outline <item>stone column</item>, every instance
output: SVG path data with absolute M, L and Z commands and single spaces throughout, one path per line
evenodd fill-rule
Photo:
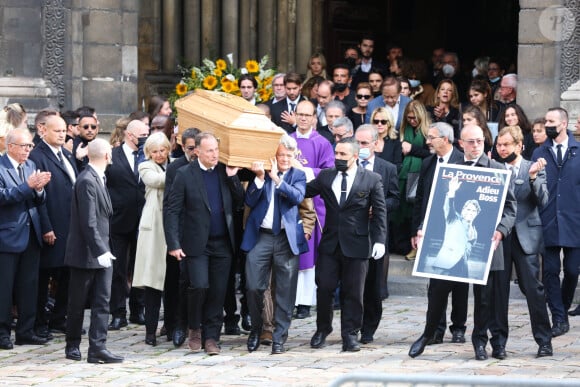
M 288 72 L 289 70 L 288 62 L 291 61 L 289 52 L 291 51 L 290 41 L 292 40 L 289 34 L 289 25 L 288 20 L 289 16 L 288 7 L 288 0 L 281 0 L 277 1 L 278 7 L 276 46 L 278 47 L 276 55 L 276 61 L 278 65 L 278 70 L 281 72 Z
M 275 44 L 276 32 L 276 6 L 274 0 L 260 0 L 258 4 L 258 17 L 259 21 L 258 26 L 258 55 L 260 58 L 264 55 L 268 54 L 270 58 L 270 66 L 275 65 L 277 52 Z
M 295 68 L 297 72 L 305 74 L 306 72 L 306 67 L 308 60 L 312 53 L 312 15 L 313 17 L 312 8 L 312 0 L 301 0 L 299 5 L 296 10 L 296 57 Z
M 187 62 L 196 64 L 200 64 L 201 58 L 201 0 L 183 0 L 183 4 L 184 26 L 183 30 L 184 44 L 184 56 Z
M 238 42 L 241 48 L 245 39 L 243 34 L 238 35 L 238 24 L 243 24 L 248 22 L 243 17 L 237 18 L 240 11 L 237 0 L 223 0 L 221 20 L 222 26 L 222 45 L 221 50 L 216 54 L 221 57 L 222 57 L 229 53 L 233 53 L 236 59 L 238 55 Z M 244 8 L 243 1 L 240 7 Z
M 296 71 L 296 32 L 297 34 L 296 25 L 296 14 L 297 0 L 287 0 L 287 35 L 283 37 L 285 39 L 288 52 L 287 61 L 285 64 L 288 72 L 292 72 Z
M 324 28 L 324 0 L 313 0 L 312 11 L 313 15 L 312 20 L 312 52 L 322 52 L 324 47 L 323 40 Z M 328 53 L 323 53 L 327 56 L 328 56 Z
M 239 15 L 240 25 L 239 34 L 240 38 L 238 42 L 238 50 L 234 56 L 234 62 L 236 66 L 241 66 L 244 61 L 248 59 L 251 55 L 250 33 L 251 29 L 250 19 L 251 11 L 251 0 L 240 0 L 240 6 Z
M 182 25 L 181 0 L 165 0 L 163 3 L 162 15 L 163 19 L 162 36 L 163 41 L 162 62 L 162 70 L 166 72 L 175 72 L 180 59 L 183 55 L 182 50 Z
M 201 50 L 201 54 L 202 58 L 210 57 L 213 54 L 219 54 L 220 50 L 220 41 L 221 37 L 220 32 L 220 26 L 218 21 L 220 17 L 219 8 L 219 2 L 212 0 L 201 0 L 201 12 L 202 16 L 201 21 L 201 39 L 202 43 Z

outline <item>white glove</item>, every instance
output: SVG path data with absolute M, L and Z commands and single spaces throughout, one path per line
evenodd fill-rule
M 107 253 L 103 254 L 97 258 L 98 261 L 100 265 L 106 268 L 111 267 L 112 263 L 112 259 L 113 260 L 117 259 L 109 252 L 105 252 Z
M 376 243 L 373 245 L 371 257 L 377 260 L 381 258 L 385 255 L 385 245 L 381 243 Z

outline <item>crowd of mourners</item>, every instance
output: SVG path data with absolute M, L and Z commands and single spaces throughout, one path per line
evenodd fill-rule
M 389 45 L 385 62 L 374 58 L 375 40 L 370 34 L 344 52 L 344 61 L 328 67 L 322 52 L 310 56 L 306 74 L 280 73 L 272 77 L 273 99 L 257 105 L 276 125 L 287 131 L 270 160 L 256 160 L 249 169 L 219 163 L 219 142 L 212 134 L 193 128 L 178 128 L 178 118 L 166 98 L 151 96 L 147 111 L 136 111 L 118 120 L 106 144 L 96 110 L 87 106 L 61 112 L 48 108 L 37 112 L 31 129 L 25 107 L 16 102 L 5 106 L 0 115 L 0 259 L 7 264 L 0 274 L 0 348 L 8 350 L 15 345 L 44 345 L 58 334 L 66 334 L 65 358 L 79 361 L 84 309 L 91 309 L 88 362 L 117 363 L 124 359 L 106 350 L 107 331 L 120 330 L 132 323 L 145 326 L 144 342 L 155 347 L 162 336 L 179 348 L 186 342 L 190 350 L 219 355 L 222 336 L 248 334 L 247 348 L 251 352 L 266 344 L 274 355 L 284 353 L 292 318 L 308 318 L 316 309 L 316 329 L 309 345 L 321 349 L 332 331 L 332 317 L 339 309 L 343 351 L 358 351 L 373 340 L 381 320 L 383 300 L 389 297 L 388 282 L 389 255 L 398 254 L 415 261 L 421 241 L 436 164 L 445 163 L 512 171 L 503 210 L 493 238 L 493 257 L 486 285 L 473 285 L 474 302 L 472 342 L 476 360 L 488 359 L 486 347 L 490 342 L 494 359 L 506 358 L 510 280 L 517 282 L 528 302 L 532 335 L 538 346 L 538 357 L 553 355 L 552 339 L 569 331 L 569 316 L 580 315 L 580 307 L 572 308 L 580 264 L 580 188 L 579 148 L 566 109 L 551 107 L 544 116 L 530 119 L 517 101 L 517 77 L 514 67 L 499 58 L 484 56 L 475 59 L 471 72 L 461 67 L 458 54 L 436 47 L 429 61 L 409 58 L 398 44 Z M 430 278 L 425 330 L 410 347 L 409 356 L 420 356 L 427 346 L 442 343 L 448 326 L 452 343 L 465 343 L 469 283 L 452 279 Z M 473 222 L 481 210 L 475 201 L 458 203 L 454 195 L 461 183 L 450 184 L 447 200 L 458 211 L 452 227 L 466 232 L 457 258 L 431 270 L 468 274 L 472 247 L 478 242 Z M 257 82 L 249 75 L 238 79 L 241 97 L 256 105 Z M 430 216 L 449 219 L 449 208 L 432 208 Z M 446 319 L 449 294 L 453 295 L 449 327 Z M 92 173 L 105 189 L 95 188 L 89 180 Z

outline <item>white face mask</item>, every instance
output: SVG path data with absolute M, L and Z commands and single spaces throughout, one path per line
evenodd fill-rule
M 370 149 L 368 148 L 360 148 L 359 151 L 359 160 L 365 160 L 369 158 L 370 156 Z
M 446 64 L 442 67 L 442 71 L 445 76 L 449 78 L 452 77 L 455 73 L 455 69 L 452 65 L 448 64 Z
M 421 80 L 409 79 L 409 83 L 412 88 L 416 88 L 417 87 L 421 84 Z
M 478 74 L 479 76 L 479 73 L 477 69 L 478 68 L 473 68 L 472 73 L 472 77 L 475 78 Z

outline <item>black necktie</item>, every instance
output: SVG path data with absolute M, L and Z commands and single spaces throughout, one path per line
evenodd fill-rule
M 474 161 L 466 161 L 465 160 L 464 165 L 472 166 L 474 163 Z
M 558 144 L 557 147 L 557 163 L 559 167 L 562 166 L 563 162 L 562 151 L 562 144 Z
M 59 151 L 57 152 L 57 156 L 61 165 L 64 167 L 65 167 L 64 162 L 62 155 L 62 153 L 63 152 Z
M 274 206 L 274 210 L 272 227 L 272 231 L 274 235 L 278 235 L 280 233 L 281 229 L 281 216 L 279 200 L 279 196 L 276 189 L 274 188 L 273 194 Z M 280 179 L 283 173 L 282 172 L 278 172 L 277 174 Z M 273 186 L 274 185 L 274 181 L 272 181 Z
M 369 163 L 369 161 L 367 160 L 363 160 L 361 163 L 363 168 L 367 169 L 366 168 L 366 167 Z
M 131 153 L 133 153 L 134 161 L 133 171 L 136 177 L 138 178 L 139 174 L 138 170 L 139 162 L 139 152 L 136 150 Z
M 106 175 L 103 175 L 102 178 L 104 186 L 106 187 L 107 180 Z
M 24 169 L 22 164 L 21 164 L 17 166 L 19 176 L 22 182 L 25 182 Z
M 296 105 L 297 104 L 293 103 L 288 104 L 290 105 L 290 112 L 294 112 L 295 110 Z
M 442 157 L 441 156 L 438 160 L 439 163 L 443 163 L 444 162 L 444 158 Z
M 341 191 L 339 206 L 340 204 L 341 208 L 344 204 L 346 200 L 347 194 L 347 174 L 346 172 L 342 172 Z

